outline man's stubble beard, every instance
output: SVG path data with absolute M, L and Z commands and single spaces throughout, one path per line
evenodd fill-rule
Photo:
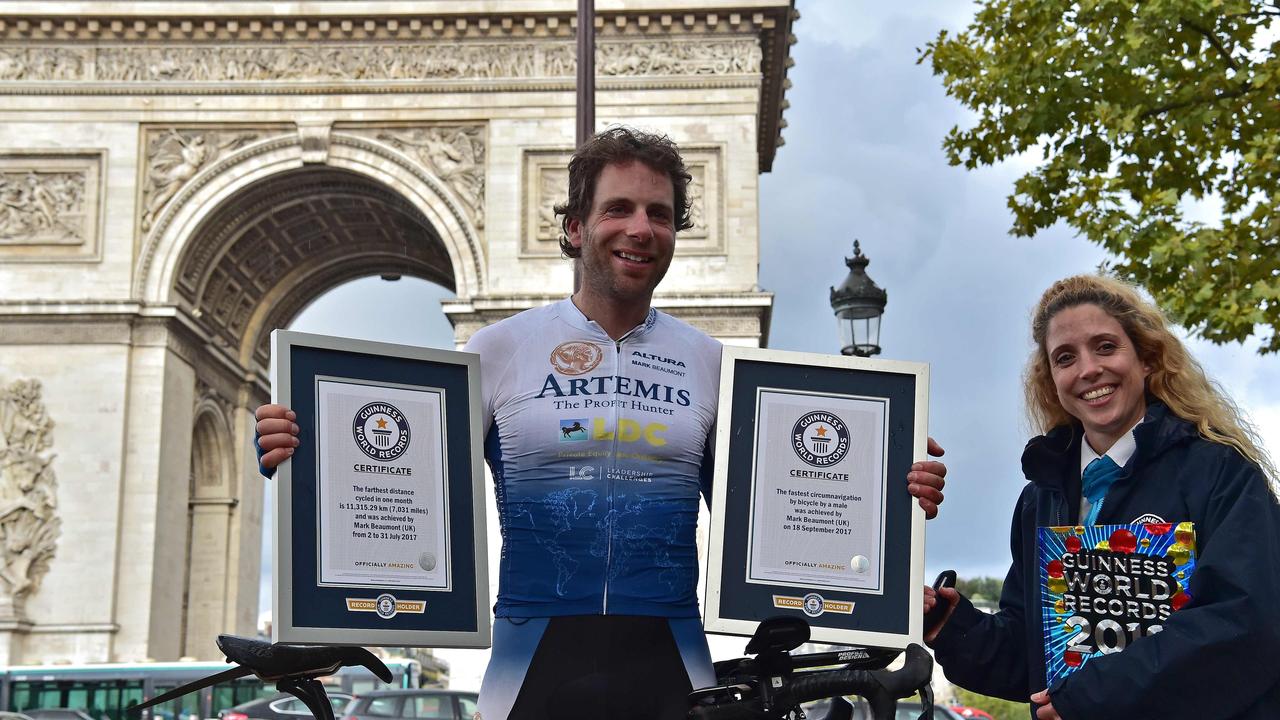
M 584 288 L 589 286 L 592 293 L 602 298 L 624 302 L 644 301 L 648 305 L 657 286 L 665 276 L 670 264 L 655 272 L 647 288 L 633 290 L 620 287 L 611 266 L 612 252 L 598 247 L 593 243 L 594 233 L 593 229 L 584 227 L 580 259 L 582 266 L 582 280 Z

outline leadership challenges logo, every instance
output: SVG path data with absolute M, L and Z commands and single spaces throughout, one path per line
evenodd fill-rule
M 353 421 L 353 435 L 357 445 L 366 455 L 375 460 L 387 462 L 397 459 L 406 451 L 410 441 L 410 427 L 403 413 L 392 404 L 381 402 L 373 402 L 365 405 L 357 412 Z
M 840 418 L 831 413 L 823 411 L 814 411 L 804 415 L 795 423 L 792 433 L 792 446 L 798 457 L 806 463 L 815 467 L 829 467 L 838 463 L 846 457 L 849 451 L 850 439 L 848 428 Z

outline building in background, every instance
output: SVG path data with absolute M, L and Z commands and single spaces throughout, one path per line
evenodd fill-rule
M 0 520 L 0 664 L 216 657 L 216 633 L 255 634 L 262 511 L 249 410 L 268 399 L 268 338 L 318 295 L 348 280 L 371 275 L 422 277 L 457 293 L 443 308 L 461 345 L 481 326 L 570 292 L 572 265 L 559 256 L 552 204 L 563 196 L 574 135 L 575 14 L 574 0 L 384 2 L 6 2 L 0 9 Z M 695 228 L 681 235 L 675 260 L 654 304 L 733 344 L 765 344 L 773 297 L 758 288 L 758 177 L 769 169 L 780 142 L 793 11 L 789 0 L 597 0 L 597 125 L 621 122 L 668 132 L 681 146 L 692 169 Z M 395 313 L 408 323 L 437 309 L 369 306 L 367 314 Z

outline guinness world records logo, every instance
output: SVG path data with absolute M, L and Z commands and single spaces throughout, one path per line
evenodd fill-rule
M 850 444 L 850 437 L 848 429 L 844 422 L 834 414 L 824 411 L 813 411 L 802 416 L 793 426 L 791 444 L 792 448 L 800 459 L 811 466 L 823 468 L 837 464 L 847 456 Z
M 805 614 L 811 617 L 817 617 L 823 614 L 825 603 L 824 597 L 817 593 L 809 593 L 804 596 L 802 603 L 802 609 Z
M 397 600 L 393 595 L 384 593 L 376 598 L 375 603 L 375 611 L 380 618 L 385 619 L 389 619 L 393 617 L 397 614 Z
M 365 455 L 377 461 L 387 462 L 397 459 L 406 451 L 410 441 L 410 427 L 404 415 L 397 407 L 385 402 L 373 402 L 365 405 L 357 412 L 353 420 L 353 436 L 356 444 Z

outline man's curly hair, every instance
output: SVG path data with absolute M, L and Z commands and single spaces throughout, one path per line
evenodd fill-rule
M 595 135 L 575 152 L 569 164 L 569 186 L 567 202 L 553 206 L 555 214 L 561 217 L 562 234 L 559 241 L 562 252 L 568 258 L 579 258 L 582 252 L 568 241 L 570 219 L 585 220 L 592 207 L 597 180 L 606 166 L 640 161 L 656 172 L 666 174 L 672 182 L 677 231 L 692 228 L 688 195 L 688 184 L 692 179 L 675 143 L 665 135 L 648 133 L 624 126 L 614 126 Z

